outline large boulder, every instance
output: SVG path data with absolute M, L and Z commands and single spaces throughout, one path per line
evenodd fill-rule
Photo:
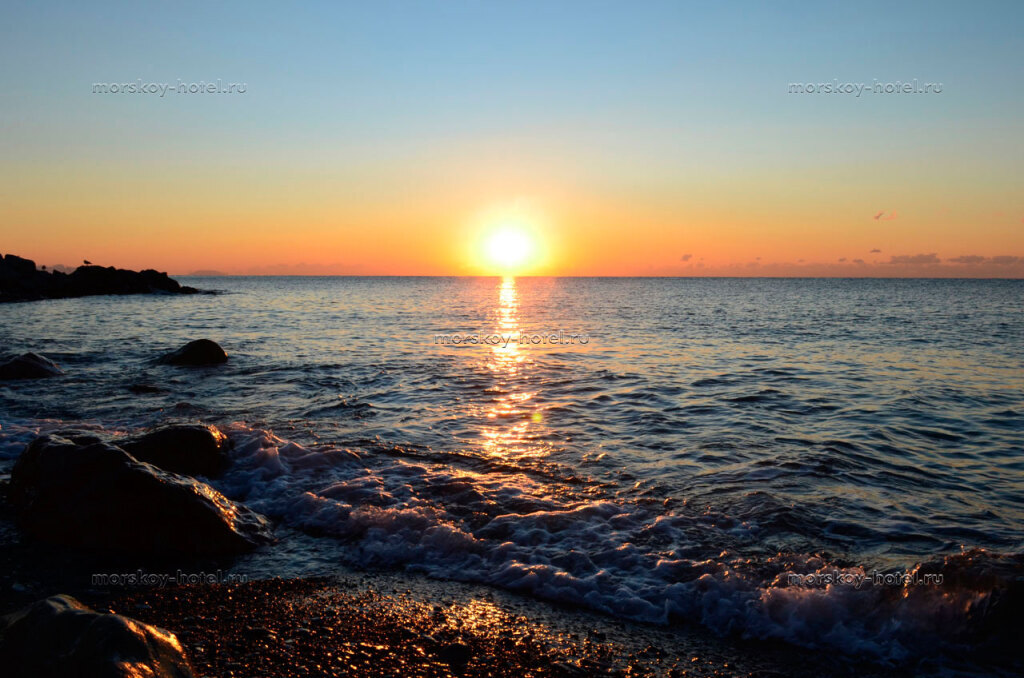
M 13 380 L 43 378 L 65 374 L 56 363 L 35 353 L 29 352 L 0 364 L 0 380 Z
M 37 267 L 34 261 L 11 254 L 0 256 L 0 271 L 11 276 L 28 276 L 32 275 L 37 271 Z
M 136 552 L 205 555 L 237 554 L 274 540 L 268 519 L 244 506 L 231 501 L 205 483 L 137 461 L 128 452 L 102 441 L 83 445 L 55 436 L 43 436 L 30 443 L 12 470 L 8 497 L 19 511 L 19 520 L 26 532 L 45 541 L 86 548 Z
M 0 665 L 3 675 L 12 678 L 191 678 L 193 674 L 180 643 L 173 633 L 119 615 L 97 613 L 70 596 L 60 595 L 42 600 L 0 618 Z
M 119 446 L 139 461 L 148 463 L 170 472 L 192 476 L 199 475 L 213 477 L 223 472 L 229 464 L 228 452 L 230 443 L 226 436 L 214 426 L 192 425 L 174 425 L 158 429 L 140 437 L 120 442 Z
M 228 356 L 220 345 L 210 339 L 198 339 L 190 342 L 181 348 L 162 357 L 159 362 L 172 365 L 197 366 L 220 364 L 228 361 Z

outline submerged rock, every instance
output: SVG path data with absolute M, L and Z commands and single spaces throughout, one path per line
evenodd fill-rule
M 151 384 L 141 383 L 129 385 L 128 390 L 132 393 L 138 395 L 143 395 L 163 393 L 166 389 Z
M 37 379 L 65 374 L 56 363 L 35 353 L 30 352 L 14 358 L 0 365 L 0 380 Z
M 180 643 L 173 633 L 119 615 L 97 613 L 70 596 L 58 595 L 40 601 L 0 618 L 0 664 L 4 675 L 13 678 L 60 678 L 77 677 L 116 678 L 191 678 L 193 674 Z
M 229 463 L 228 452 L 230 444 L 226 436 L 214 426 L 192 425 L 175 425 L 158 429 L 141 437 L 122 442 L 118 445 L 139 461 L 152 464 L 166 471 L 187 475 L 216 476 L 225 470 Z
M 11 471 L 9 498 L 18 509 L 21 526 L 30 534 L 42 540 L 85 548 L 153 553 L 182 553 L 198 555 L 238 554 L 274 540 L 268 519 L 244 506 L 231 501 L 205 483 L 140 462 L 122 449 L 104 442 L 81 445 L 57 436 L 43 436 L 30 443 Z
M 224 363 L 228 360 L 228 356 L 220 345 L 210 339 L 198 339 L 190 342 L 181 348 L 162 357 L 159 362 L 175 365 L 198 366 Z

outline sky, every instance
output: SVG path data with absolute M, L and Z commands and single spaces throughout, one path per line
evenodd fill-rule
M 92 263 L 184 273 L 207 270 L 236 274 L 468 275 L 495 273 L 501 263 L 486 253 L 494 232 L 510 228 L 527 235 L 529 250 L 514 272 L 537 275 L 738 275 L 1024 277 L 1024 2 L 902 2 L 454 2 L 41 3 L 7 1 L 0 14 L 0 249 L 50 265 Z M 202 82 L 245 91 L 189 93 Z M 899 82 L 940 91 L 886 93 Z

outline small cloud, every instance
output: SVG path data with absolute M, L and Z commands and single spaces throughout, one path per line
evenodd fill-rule
M 760 261 L 761 259 L 761 257 L 759 256 L 755 258 L 756 261 Z
M 685 262 L 689 261 L 692 257 L 693 255 L 688 253 L 687 254 L 683 254 L 680 258 L 681 261 Z
M 873 219 L 877 221 L 884 221 L 895 220 L 898 216 L 896 212 L 894 211 L 888 214 L 883 210 L 874 215 Z
M 1018 256 L 1004 255 L 991 257 L 990 262 L 999 265 L 1007 265 L 1019 263 L 1024 261 L 1024 258 Z
M 839 258 L 838 261 L 841 263 L 846 262 L 847 260 L 844 256 L 843 258 Z
M 798 259 L 798 263 L 803 263 L 805 261 L 802 257 L 801 259 Z
M 986 261 L 986 257 L 977 255 L 962 255 L 957 257 L 948 259 L 947 261 L 952 263 L 967 264 L 977 264 Z
M 852 259 L 853 263 L 861 265 L 865 264 L 865 261 L 862 259 L 857 258 L 859 259 Z
M 925 264 L 937 264 L 941 261 L 934 252 L 929 254 L 905 255 L 897 255 L 891 256 L 889 263 L 902 265 Z
M 881 250 L 876 248 L 869 251 L 871 252 L 868 253 L 881 253 Z

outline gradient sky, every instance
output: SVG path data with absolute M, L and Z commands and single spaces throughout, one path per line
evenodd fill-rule
M 97 263 L 184 273 L 203 268 L 235 273 L 456 274 L 487 273 L 474 248 L 498 214 L 513 213 L 530 222 L 542 250 L 529 273 L 576 275 L 913 275 L 1024 276 L 1024 2 L 821 3 L 687 2 L 408 2 L 252 2 L 209 7 L 204 3 L 3 3 L 0 27 L 0 249 L 50 264 Z M 790 94 L 789 83 L 914 81 L 943 84 L 939 94 Z M 136 82 L 245 82 L 244 94 L 93 94 L 93 84 Z

